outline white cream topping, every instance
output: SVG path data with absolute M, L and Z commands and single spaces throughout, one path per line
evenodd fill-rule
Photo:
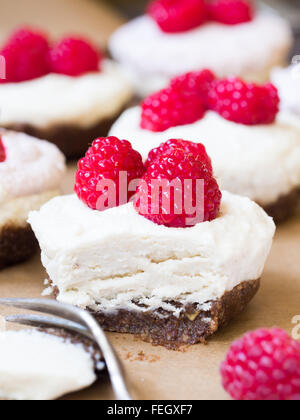
M 160 143 L 169 139 L 178 138 L 203 143 L 206 147 L 208 153 L 212 160 L 215 174 L 222 189 L 228 190 L 234 193 L 247 196 L 262 205 L 272 204 L 282 195 L 288 194 L 293 189 L 300 186 L 300 128 L 279 121 L 270 125 L 249 126 L 235 123 L 225 120 L 216 113 L 208 112 L 204 118 L 193 124 L 175 127 L 160 133 L 151 132 L 140 128 L 141 111 L 138 106 L 125 112 L 111 129 L 111 135 L 120 136 L 130 141 L 135 149 L 139 151 L 145 160 L 151 148 L 159 147 Z
M 287 68 L 278 68 L 273 70 L 271 77 L 272 81 L 278 89 L 281 100 L 281 110 L 284 112 L 295 114 L 299 119 L 300 115 L 300 64 L 296 65 L 293 65 Z
M 45 129 L 57 125 L 69 124 L 78 127 L 89 127 L 109 117 L 115 116 L 132 97 L 132 89 L 122 70 L 111 61 L 107 60 L 103 64 L 102 72 L 89 73 L 79 77 L 72 77 L 56 74 L 50 74 L 35 80 L 21 83 L 5 84 L 0 85 L 0 126 L 8 126 L 15 123 L 28 124 Z
M 295 129 L 300 130 L 300 113 L 299 115 L 294 112 L 281 111 L 278 115 L 278 121 L 283 124 L 288 124 L 292 126 L 294 126 Z
M 65 172 L 65 159 L 63 155 L 56 146 L 48 142 L 34 138 L 25 134 L 8 131 L 0 132 L 6 152 L 6 160 L 0 163 L 0 203 L 4 203 L 15 198 L 36 195 L 49 191 L 59 189 L 60 183 Z
M 254 20 L 248 23 L 232 26 L 215 23 L 208 23 L 188 32 L 177 34 L 167 34 L 161 31 L 155 22 L 149 16 L 142 16 L 128 23 L 116 31 L 110 42 L 110 49 L 115 59 L 121 63 L 128 72 L 140 93 L 143 96 L 165 86 L 171 77 L 190 71 L 208 68 L 214 71 L 218 76 L 223 77 L 235 75 L 251 80 L 264 81 L 269 77 L 270 71 L 274 66 L 286 64 L 287 56 L 292 44 L 292 34 L 287 22 L 278 16 L 273 14 L 259 13 Z
M 42 207 L 39 212 L 32 212 L 29 217 L 29 221 L 39 241 L 42 251 L 42 261 L 53 283 L 59 290 L 58 300 L 77 305 L 110 312 L 120 309 L 133 309 L 138 311 L 155 310 L 161 307 L 171 311 L 176 315 L 180 315 L 180 310 L 165 302 L 175 300 L 184 304 L 197 302 L 202 307 L 210 301 L 220 298 L 226 291 L 230 291 L 241 282 L 260 278 L 272 243 L 275 227 L 273 222 L 260 207 L 246 198 L 224 192 L 220 216 L 212 222 L 201 223 L 191 228 L 179 229 L 156 225 L 136 212 L 132 203 L 102 212 L 94 211 L 88 208 L 74 195 L 55 198 Z M 135 300 L 146 305 L 145 309 L 134 304 Z
M 69 393 L 81 390 L 93 384 L 96 380 L 93 361 L 90 355 L 81 344 L 73 344 L 60 338 L 39 331 L 9 331 L 0 333 L 0 397 L 11 400 L 53 400 Z

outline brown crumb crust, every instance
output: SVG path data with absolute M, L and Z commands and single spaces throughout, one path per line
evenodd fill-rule
M 146 312 L 121 310 L 115 313 L 108 314 L 101 312 L 93 313 L 99 323 L 106 331 L 122 333 L 129 333 L 134 334 L 140 337 L 145 341 L 155 345 L 160 345 L 173 350 L 179 350 L 181 346 L 207 342 L 208 338 L 221 328 L 225 326 L 234 318 L 241 313 L 256 294 L 260 286 L 260 280 L 254 280 L 241 283 L 230 292 L 225 293 L 221 299 L 211 302 L 211 309 L 206 311 L 201 311 L 197 310 L 197 303 L 186 306 L 178 318 L 171 313 L 161 309 L 157 312 L 150 311 Z
M 6 225 L 0 229 L 0 270 L 8 266 L 26 261 L 28 259 L 35 253 L 38 247 L 38 244 L 34 234 L 30 226 L 28 225 L 21 227 Z

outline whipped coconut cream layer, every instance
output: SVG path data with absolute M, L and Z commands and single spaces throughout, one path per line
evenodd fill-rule
M 84 348 L 82 344 L 74 344 L 61 338 L 40 332 L 26 330 L 24 331 L 9 331 L 0 333 L 0 397 L 11 400 L 53 400 L 69 393 L 81 390 L 93 384 L 96 380 L 93 361 L 91 356 Z
M 74 195 L 55 198 L 42 207 L 39 212 L 32 212 L 29 217 L 29 221 L 39 241 L 42 251 L 42 261 L 53 283 L 59 291 L 58 300 L 97 311 L 113 312 L 122 309 L 141 311 L 155 310 L 163 308 L 179 316 L 181 309 L 176 308 L 166 301 L 175 301 L 183 304 L 198 303 L 200 308 L 209 309 L 209 302 L 219 298 L 242 282 L 260 278 L 271 246 L 275 228 L 274 223 L 258 205 L 245 198 L 224 191 L 220 216 L 212 222 L 201 223 L 191 228 L 179 229 L 156 225 L 136 212 L 132 203 L 100 212 L 89 209 Z M 137 306 L 134 301 L 146 306 Z
M 0 163 L 0 204 L 6 203 L 16 198 L 37 195 L 59 189 L 60 184 L 65 171 L 65 159 L 63 155 L 56 146 L 48 142 L 34 138 L 25 134 L 8 131 L 0 131 L 0 133 L 6 152 L 6 160 Z
M 139 151 L 145 160 L 152 148 L 158 147 L 160 143 L 169 139 L 180 138 L 204 144 L 212 161 L 216 177 L 221 188 L 238 194 L 247 196 L 261 205 L 267 205 L 276 202 L 279 197 L 288 193 L 300 186 L 300 128 L 278 120 L 275 124 L 266 125 L 249 126 L 228 121 L 213 112 L 208 112 L 204 118 L 193 124 L 189 125 L 174 127 L 163 132 L 157 133 L 140 128 L 141 111 L 138 106 L 125 112 L 111 129 L 111 135 L 118 136 L 129 140 L 135 149 Z
M 132 88 L 123 73 L 117 65 L 108 60 L 103 63 L 102 72 L 89 73 L 79 77 L 73 77 L 57 74 L 50 74 L 32 81 L 0 85 L 0 125 L 8 127 L 15 124 L 27 124 L 44 129 L 59 125 L 72 125 L 83 128 L 92 126 L 104 120 L 117 114 L 132 97 Z
M 290 123 L 300 128 L 300 64 L 284 68 L 277 68 L 273 70 L 272 74 L 271 79 L 274 84 L 278 89 L 281 100 L 281 110 L 280 119 L 281 121 Z
M 274 14 L 259 13 L 254 20 L 248 23 L 233 26 L 216 23 L 208 23 L 188 32 L 177 34 L 169 34 L 162 32 L 154 20 L 147 16 L 140 17 L 118 29 L 111 39 L 110 44 L 110 49 L 114 58 L 124 66 L 140 94 L 144 96 L 166 86 L 171 77 L 190 71 L 208 68 L 214 71 L 218 76 L 223 77 L 235 75 L 254 81 L 265 81 L 269 76 L 271 69 L 276 66 L 285 64 L 289 50 L 292 44 L 292 36 L 290 28 L 285 20 Z

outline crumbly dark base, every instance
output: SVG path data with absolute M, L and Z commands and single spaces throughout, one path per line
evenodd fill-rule
M 260 280 L 255 280 L 242 283 L 236 287 L 230 292 L 225 293 L 223 297 L 210 303 L 212 304 L 210 311 L 197 311 L 197 304 L 191 304 L 185 307 L 179 318 L 170 313 L 163 310 L 158 311 L 165 317 L 160 317 L 157 312 L 145 312 L 120 310 L 114 314 L 106 314 L 101 312 L 93 313 L 99 323 L 106 331 L 122 333 L 130 333 L 138 336 L 154 345 L 160 345 L 173 350 L 177 350 L 184 345 L 191 345 L 199 343 L 205 343 L 210 336 L 214 334 L 217 330 L 225 326 L 234 318 L 241 313 L 256 294 L 260 285 Z
M 68 125 L 61 125 L 46 129 L 42 129 L 26 124 L 15 124 L 5 128 L 13 130 L 24 132 L 34 137 L 47 140 L 55 144 L 64 154 L 69 160 L 78 159 L 84 156 L 88 148 L 95 139 L 99 137 L 106 137 L 113 124 L 121 114 L 125 108 L 124 108 L 119 113 L 110 118 L 108 118 L 93 126 L 88 128 L 84 128 Z
M 0 229 L 0 269 L 4 268 L 11 265 L 23 262 L 31 257 L 36 251 L 38 247 L 38 244 L 34 234 L 30 226 L 28 225 L 21 227 L 7 225 L 1 228 Z
M 269 216 L 273 217 L 276 224 L 280 224 L 288 219 L 293 216 L 299 207 L 300 201 L 300 189 L 295 189 L 290 193 L 280 197 L 276 202 L 268 206 L 264 206 L 264 210 L 266 211 Z

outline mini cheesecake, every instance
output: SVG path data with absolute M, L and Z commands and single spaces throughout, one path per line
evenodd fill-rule
M 65 37 L 54 42 L 44 32 L 28 27 L 24 27 L 12 33 L 1 48 L 0 54 L 5 64 L 5 73 L 0 80 L 0 105 L 1 109 L 0 124 L 4 128 L 23 132 L 38 138 L 43 138 L 57 145 L 68 159 L 81 157 L 87 149 L 91 140 L 98 136 L 106 135 L 111 125 L 132 98 L 132 88 L 120 67 L 104 57 L 102 51 L 90 41 L 79 37 Z
M 105 366 L 99 353 L 95 351 L 91 343 L 85 344 L 71 337 L 56 331 L 42 332 L 30 330 L 8 331 L 0 333 L 0 398 L 8 400 L 53 400 L 65 395 L 91 386 L 97 379 L 96 371 L 102 371 Z
M 274 14 L 258 11 L 251 21 L 235 25 L 227 25 L 217 22 L 209 21 L 194 29 L 178 33 L 165 33 L 148 14 L 137 18 L 117 30 L 110 40 L 110 50 L 112 55 L 123 67 L 127 72 L 134 85 L 139 96 L 144 97 L 166 86 L 171 78 L 186 72 L 207 68 L 213 71 L 220 77 L 238 76 L 248 80 L 260 82 L 268 80 L 272 68 L 286 64 L 289 51 L 292 44 L 292 34 L 288 23 L 280 17 Z
M 32 210 L 36 210 L 50 199 L 59 194 L 60 184 L 65 171 L 65 158 L 56 146 L 45 141 L 39 140 L 22 133 L 1 130 L 0 134 L 5 157 L 0 162 L 0 268 L 23 261 L 30 257 L 36 249 L 37 245 L 33 232 L 27 222 L 28 213 Z
M 267 212 L 278 223 L 288 218 L 295 210 L 299 201 L 300 193 L 300 126 L 296 126 L 278 116 L 274 123 L 250 126 L 229 121 L 214 112 L 208 111 L 203 118 L 192 124 L 172 127 L 162 132 L 155 132 L 147 130 L 141 128 L 141 107 L 136 107 L 126 111 L 114 125 L 110 133 L 112 135 L 130 139 L 134 148 L 141 153 L 142 157 L 146 160 L 150 150 L 157 147 L 163 142 L 169 139 L 186 139 L 204 144 L 212 160 L 215 174 L 221 188 L 248 197 L 263 207 Z
M 174 228 L 156 224 L 139 214 L 132 203 L 102 211 L 93 210 L 80 201 L 76 195 L 55 198 L 42 207 L 40 211 L 30 212 L 29 221 L 39 242 L 42 252 L 42 261 L 51 280 L 53 289 L 59 301 L 76 305 L 91 311 L 106 330 L 115 332 L 136 334 L 154 344 L 176 349 L 182 345 L 203 342 L 242 311 L 258 291 L 262 272 L 271 247 L 275 226 L 271 218 L 256 204 L 245 197 L 238 196 L 224 191 L 219 215 L 214 221 L 199 223 L 192 227 Z
M 24 132 L 35 137 L 45 139 L 57 145 L 68 159 L 81 157 L 87 149 L 91 141 L 98 136 L 107 135 L 112 124 L 126 107 L 132 97 L 132 88 L 124 74 L 118 65 L 109 60 L 104 60 L 101 71 L 88 73 L 73 78 L 67 75 L 51 73 L 39 78 L 25 82 L 0 84 L 0 104 L 1 110 L 0 125 L 5 128 Z

